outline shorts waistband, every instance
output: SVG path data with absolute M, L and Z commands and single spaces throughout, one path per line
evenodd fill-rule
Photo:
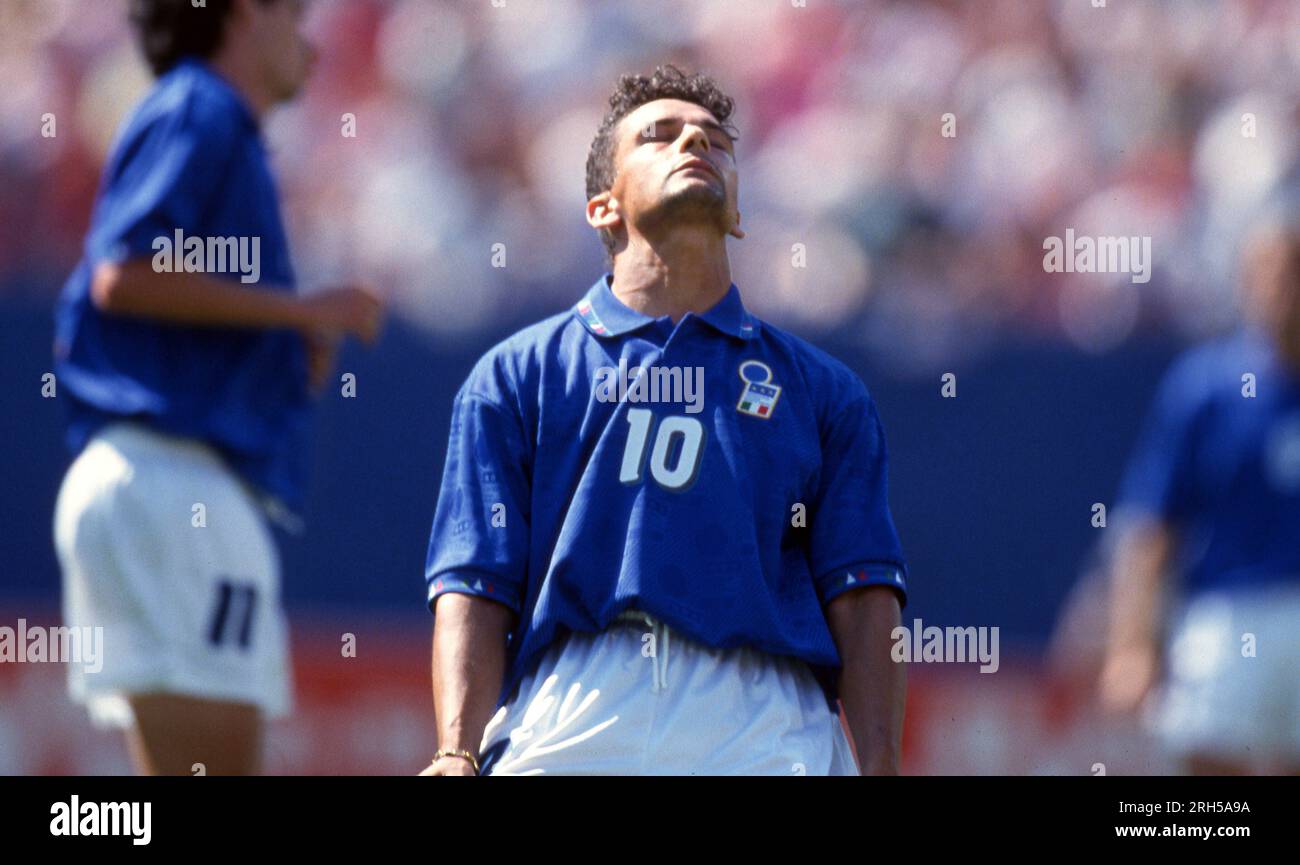
M 224 462 L 218 452 L 208 444 L 200 440 L 167 434 L 140 423 L 132 421 L 113 421 L 96 430 L 89 443 L 104 442 L 130 455 L 145 452 L 191 458 L 224 467 Z
M 616 617 L 615 621 L 622 622 L 630 622 L 651 625 L 651 626 L 663 623 L 655 617 L 649 614 L 634 608 L 629 608 L 624 610 Z
M 121 451 L 128 460 L 135 458 L 187 459 L 196 461 L 229 477 L 253 503 L 265 518 L 296 534 L 302 532 L 302 521 L 273 497 L 266 494 L 248 482 L 232 469 L 216 448 L 203 440 L 166 433 L 135 421 L 119 420 L 110 422 L 94 433 L 90 443 L 99 441 Z

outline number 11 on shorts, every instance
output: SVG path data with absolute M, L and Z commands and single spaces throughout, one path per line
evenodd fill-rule
M 250 648 L 258 590 L 251 584 L 222 580 L 217 583 L 217 597 L 208 636 L 210 644 L 219 647 L 234 639 L 241 650 Z

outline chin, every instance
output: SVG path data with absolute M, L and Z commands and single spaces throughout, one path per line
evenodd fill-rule
M 696 216 L 703 215 L 724 221 L 726 214 L 726 195 L 710 184 L 693 183 L 669 193 L 662 200 L 660 208 L 664 213 L 674 216 L 683 215 L 688 212 Z

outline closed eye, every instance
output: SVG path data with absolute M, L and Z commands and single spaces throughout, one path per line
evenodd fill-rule
M 680 132 L 681 125 L 680 121 L 661 120 L 642 130 L 638 140 L 642 143 L 646 143 L 658 141 L 672 141 Z M 734 152 L 734 139 L 730 133 L 723 128 L 712 123 L 707 123 L 710 146 L 730 153 Z

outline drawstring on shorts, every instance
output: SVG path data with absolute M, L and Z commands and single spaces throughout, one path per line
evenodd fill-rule
M 654 637 L 654 648 L 652 674 L 652 693 L 667 689 L 667 676 L 669 652 L 669 629 L 667 625 L 649 614 L 638 610 L 630 609 L 621 612 L 616 621 L 631 621 L 649 626 Z

